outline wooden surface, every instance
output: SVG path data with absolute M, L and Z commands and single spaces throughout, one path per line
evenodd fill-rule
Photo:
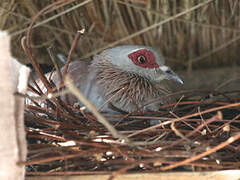
M 226 170 L 228 171 L 224 171 L 204 172 L 198 172 L 190 173 L 192 172 L 168 173 L 148 173 L 129 174 L 121 175 L 117 176 L 114 180 L 239 180 L 240 178 L 240 170 Z M 43 176 L 27 177 L 26 180 L 107 180 L 109 177 L 109 175 L 83 175 L 81 176 Z
M 6 32 L 0 31 L 0 68 L 1 72 L 0 81 L 0 93 L 1 97 L 0 102 L 1 102 L 0 119 L 0 177 L 1 180 L 24 180 L 25 167 L 17 164 L 20 161 L 25 161 L 27 152 L 27 145 L 25 136 L 24 123 L 24 99 L 16 96 L 13 93 L 18 91 L 22 93 L 25 93 L 27 85 L 27 78 L 29 73 L 28 69 L 20 64 L 16 60 L 12 60 L 10 53 L 10 38 Z

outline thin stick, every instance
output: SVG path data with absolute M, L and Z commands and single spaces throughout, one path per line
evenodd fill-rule
M 69 53 L 66 64 L 64 68 L 64 70 L 60 85 L 63 85 L 65 77 L 67 73 L 69 65 L 71 61 L 71 59 L 73 52 L 75 49 L 79 40 L 81 35 L 84 34 L 85 30 L 86 29 L 81 29 L 83 30 L 77 31 L 77 33 L 75 37 L 70 50 Z
M 130 137 L 131 137 L 147 131 L 155 129 L 164 125 L 171 124 L 173 122 L 182 121 L 180 120 L 186 119 L 197 116 L 201 114 L 204 114 L 216 111 L 223 109 L 227 109 L 228 108 L 240 106 L 240 103 L 232 103 L 234 104 L 230 104 L 223 106 L 214 108 L 205 110 L 200 113 L 198 112 L 199 113 L 195 113 L 185 116 L 184 116 L 180 118 L 175 119 L 170 121 L 165 121 L 167 122 L 160 123 L 154 126 L 152 126 L 148 128 L 146 128 L 142 130 L 136 131 L 136 132 L 129 135 L 127 136 Z
M 113 136 L 114 138 L 118 138 L 123 139 L 128 142 L 128 139 L 123 135 L 118 132 L 104 117 L 100 114 L 95 106 L 88 100 L 87 99 L 74 85 L 71 80 L 67 75 L 65 79 L 66 83 L 66 86 L 71 92 L 72 93 L 89 109 L 96 117 L 99 122 L 104 125 Z
M 60 80 L 61 78 L 62 80 L 62 76 L 61 71 L 56 60 L 54 54 L 53 56 L 52 47 L 48 47 L 50 48 L 47 48 L 47 50 L 51 59 L 52 62 L 56 70 L 57 74 Z
M 29 59 L 35 70 L 37 74 L 46 88 L 48 92 L 49 92 L 53 91 L 50 89 L 52 89 L 50 84 L 42 72 L 39 66 L 39 65 L 33 57 L 31 41 L 31 36 L 33 27 L 36 21 L 43 13 L 56 6 L 65 2 L 67 0 L 62 0 L 53 3 L 39 11 L 36 16 L 34 16 L 32 21 L 28 28 L 26 39 L 23 39 L 22 45 L 24 45 L 24 49 L 25 49 L 28 55 Z
M 229 139 L 218 145 L 213 148 L 208 149 L 208 150 L 200 154 L 179 162 L 171 165 L 160 168 L 160 169 L 164 171 L 167 170 L 175 168 L 185 164 L 190 163 L 204 157 L 221 149 L 239 139 L 240 139 L 240 133 L 238 133 L 238 134 L 229 138 Z

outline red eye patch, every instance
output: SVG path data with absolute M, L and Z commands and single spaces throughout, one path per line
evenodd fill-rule
M 149 50 L 145 49 L 141 49 L 139 50 L 134 52 L 128 55 L 128 56 L 132 61 L 135 65 L 145 68 L 158 68 L 159 66 L 156 62 L 156 60 L 154 54 Z M 143 60 L 144 58 L 144 61 L 139 61 L 142 60 Z

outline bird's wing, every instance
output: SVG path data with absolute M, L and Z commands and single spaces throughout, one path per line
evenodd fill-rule
M 80 91 L 84 92 L 86 88 L 86 87 L 89 82 L 87 82 L 89 73 L 89 65 L 90 65 L 89 61 L 84 60 L 82 61 L 74 61 L 70 63 L 68 68 L 67 75 L 73 80 L 74 84 Z M 73 104 L 77 102 L 78 102 L 77 98 L 74 96 L 70 94 L 65 94 L 67 95 L 62 95 L 61 98 L 63 101 L 69 104 Z M 60 85 L 61 80 L 59 76 L 55 71 L 51 79 L 53 81 L 57 87 Z M 63 74 L 65 67 L 66 66 L 62 67 L 61 72 Z

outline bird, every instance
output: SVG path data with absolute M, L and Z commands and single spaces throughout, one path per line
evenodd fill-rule
M 171 97 L 166 97 L 171 91 L 163 80 L 172 80 L 178 83 L 183 84 L 182 80 L 170 67 L 166 66 L 164 58 L 160 52 L 148 46 L 136 45 L 120 45 L 103 51 L 99 54 L 93 56 L 92 61 L 74 61 L 69 64 L 67 73 L 75 85 L 95 106 L 103 111 L 112 111 L 115 109 L 126 112 L 144 111 L 155 111 L 159 110 L 160 105 L 166 104 L 172 102 Z M 62 95 L 61 98 L 66 103 L 71 104 L 78 103 L 82 105 L 75 96 L 67 94 L 69 95 Z M 61 80 L 55 72 L 52 77 L 52 81 L 58 86 Z M 64 72 L 64 66 L 60 71 Z

